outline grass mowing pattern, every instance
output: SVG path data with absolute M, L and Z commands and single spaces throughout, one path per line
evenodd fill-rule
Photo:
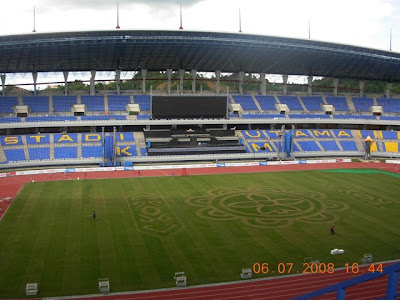
M 320 171 L 294 172 L 147 178 L 41 182 L 26 184 L 0 223 L 0 297 L 23 297 L 26 282 L 39 282 L 40 296 L 98 293 L 97 278 L 109 277 L 112 291 L 148 289 L 174 286 L 173 275 L 175 271 L 185 271 L 190 285 L 234 280 L 238 280 L 241 268 L 250 267 L 256 262 L 269 264 L 270 272 L 266 276 L 276 275 L 278 263 L 294 263 L 291 274 L 303 271 L 303 259 L 310 256 L 326 263 L 331 262 L 340 267 L 347 263 L 359 262 L 364 253 L 373 253 L 375 261 L 400 258 L 400 187 L 398 178 L 380 173 L 340 173 Z M 345 255 L 331 256 L 329 251 L 334 248 L 345 248 Z M 338 235 L 331 237 L 329 231 L 333 221 Z M 91 218 L 93 209 L 97 215 L 96 222 Z

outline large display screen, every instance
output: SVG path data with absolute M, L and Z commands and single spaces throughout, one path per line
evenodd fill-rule
M 227 116 L 227 96 L 152 96 L 152 101 L 151 106 L 153 119 L 189 118 L 223 118 Z

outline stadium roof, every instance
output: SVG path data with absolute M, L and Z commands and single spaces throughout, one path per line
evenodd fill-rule
M 224 72 L 238 72 L 297 75 L 318 76 L 338 78 L 350 78 L 364 80 L 379 80 L 391 82 L 400 82 L 400 53 L 391 52 L 353 46 L 309 40 L 267 36 L 226 33 L 178 31 L 128 31 L 115 30 L 109 31 L 52 33 L 4 36 L 0 37 L 0 73 L 33 72 L 84 71 L 94 70 L 109 71 L 119 69 L 126 71 L 145 69 L 149 71 L 159 71 L 184 69 L 188 70 L 195 69 L 200 72 L 213 72 L 218 69 Z

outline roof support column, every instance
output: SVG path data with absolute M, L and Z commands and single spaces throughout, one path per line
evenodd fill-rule
M 117 95 L 120 95 L 120 80 L 121 70 L 119 69 L 118 68 L 115 72 L 116 85 L 116 89 Z
M 365 82 L 363 81 L 359 81 L 360 95 L 360 97 L 363 97 L 364 95 L 364 90 Z
M 64 93 L 66 97 L 68 94 L 68 80 L 69 72 L 67 71 L 63 71 L 64 79 Z
M 32 72 L 32 73 L 34 88 L 34 96 L 38 95 L 37 94 L 37 79 L 38 75 L 37 71 L 36 71 Z
M 338 87 L 339 79 L 337 78 L 333 78 L 333 83 L 334 89 L 333 93 L 334 91 L 334 96 L 337 96 L 338 94 Z
M 220 80 L 221 70 L 217 70 L 215 71 L 216 81 L 216 94 L 219 95 L 220 93 Z
M 90 73 L 91 71 L 90 86 L 90 95 L 95 95 L 95 80 L 96 70 L 91 70 Z
M 193 69 L 192 71 L 191 69 L 192 81 L 192 93 L 195 94 L 196 90 L 196 80 L 197 70 Z
M 265 96 L 266 94 L 266 82 L 265 73 L 260 73 L 260 78 L 261 82 L 260 89 L 261 95 Z
M 179 93 L 182 94 L 183 94 L 183 82 L 185 70 L 183 69 L 179 69 L 178 71 L 180 80 L 179 87 Z
M 167 69 L 167 72 L 166 70 L 168 80 L 167 85 L 167 93 L 170 94 L 171 94 L 171 81 L 172 73 L 172 69 Z
M 386 85 L 386 98 L 389 98 L 387 99 L 391 98 L 393 83 L 389 83 L 389 81 Z
M 4 97 L 6 96 L 5 85 L 6 79 L 6 75 L 4 72 L 2 75 L 1 73 L 2 88 L 2 96 Z
M 142 83 L 142 93 L 145 94 L 146 92 L 146 81 L 147 69 L 141 69 Z
M 287 95 L 288 93 L 287 85 L 288 79 L 288 75 L 282 75 L 283 81 L 283 95 Z
M 312 88 L 313 76 L 309 76 L 307 77 L 308 83 L 308 95 L 311 96 L 312 94 Z
M 243 71 L 239 71 L 238 73 L 239 85 L 239 94 L 242 95 L 243 95 L 243 85 L 244 77 L 244 73 Z

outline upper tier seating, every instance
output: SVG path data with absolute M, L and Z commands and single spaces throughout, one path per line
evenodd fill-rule
M 28 106 L 28 107 L 31 112 L 38 113 L 49 113 L 49 97 L 47 96 L 25 96 L 21 99 L 23 99 L 23 104 Z
M 105 108 L 104 101 L 104 97 L 102 96 L 92 96 L 84 95 L 82 96 L 81 97 L 81 104 L 85 104 L 86 106 L 87 111 L 99 111 L 104 112 Z
M 305 96 L 301 97 L 302 102 L 303 100 L 304 105 L 308 111 L 320 111 L 322 110 L 322 106 L 324 103 L 322 97 L 306 97 Z
M 77 97 L 75 96 L 53 96 L 53 106 L 54 112 L 71 112 L 72 110 L 72 106 L 75 104 L 77 104 Z
M 349 111 L 349 108 L 347 103 L 346 98 L 342 97 L 326 97 L 326 99 L 327 103 L 333 105 L 336 111 Z
M 279 96 L 279 99 L 282 104 L 287 104 L 290 110 L 304 110 L 303 107 L 300 102 L 296 96 Z
M 14 107 L 18 105 L 18 98 L 16 97 L 1 97 L 0 100 L 0 113 L 13 113 L 14 111 Z
M 253 96 L 240 96 L 237 95 L 233 96 L 235 103 L 237 103 L 241 105 L 244 111 L 245 110 L 258 110 L 258 109 L 252 97 Z
M 276 100 L 274 96 L 256 96 L 256 98 L 262 110 L 276 110 L 276 106 L 275 105 L 277 104 Z
M 393 99 L 379 98 L 378 100 L 377 98 L 377 103 L 383 107 L 383 112 L 386 113 L 400 113 L 400 99 Z
M 135 95 L 134 98 L 134 103 L 139 104 L 140 110 L 143 111 L 150 111 L 150 105 L 151 107 L 150 100 L 150 96 L 146 95 Z
M 366 98 L 353 98 L 353 102 L 355 109 L 356 112 L 370 112 L 371 110 L 371 106 L 374 105 L 373 99 L 365 97 Z
M 302 119 L 329 119 L 330 117 L 330 115 L 324 114 L 289 114 L 289 117 L 295 119 L 301 118 Z
M 108 96 L 108 110 L 111 111 L 126 111 L 126 105 L 130 103 L 130 96 L 128 95 L 114 95 L 112 96 Z

